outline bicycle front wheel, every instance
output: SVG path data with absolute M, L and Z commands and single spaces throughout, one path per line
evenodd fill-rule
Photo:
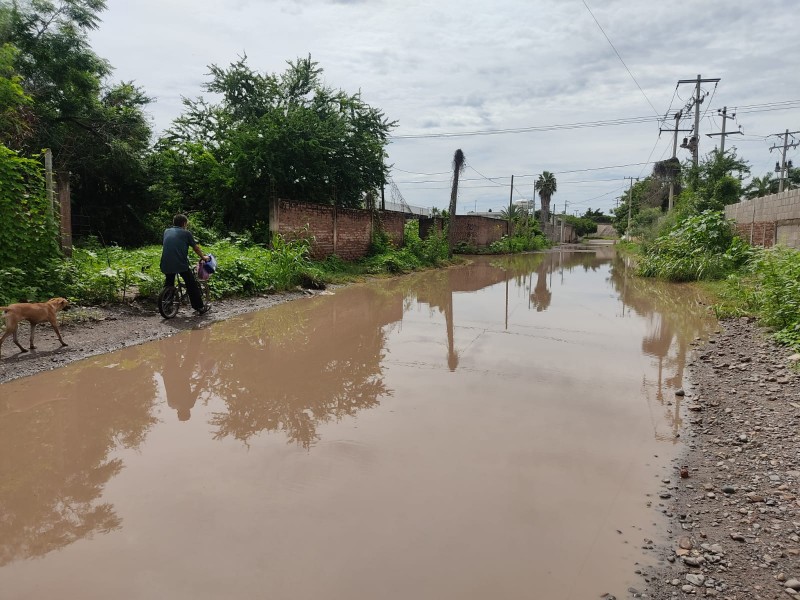
M 178 312 L 180 301 L 177 290 L 174 286 L 168 286 L 163 288 L 158 297 L 158 307 L 160 314 L 166 319 L 174 318 Z

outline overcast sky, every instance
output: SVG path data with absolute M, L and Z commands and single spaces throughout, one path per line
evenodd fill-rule
M 744 132 L 726 139 L 760 176 L 773 169 L 780 153 L 768 149 L 783 140 L 768 134 L 800 130 L 799 17 L 797 0 L 677 0 L 670 2 L 643 0 L 585 0 L 550 0 L 515 1 L 315 0 L 109 0 L 100 29 L 92 34 L 93 49 L 115 67 L 115 80 L 134 81 L 156 100 L 149 108 L 157 130 L 165 129 L 182 110 L 181 97 L 200 97 L 210 64 L 227 65 L 246 53 L 251 67 L 264 72 L 283 72 L 287 61 L 310 55 L 323 68 L 326 85 L 353 93 L 360 90 L 365 101 L 399 122 L 388 150 L 392 178 L 407 203 L 421 207 L 448 207 L 453 151 L 462 148 L 468 161 L 460 189 L 458 212 L 499 210 L 508 205 L 511 174 L 515 175 L 514 200 L 531 199 L 535 175 L 546 169 L 556 174 L 559 189 L 553 199 L 556 210 L 583 213 L 589 207 L 609 211 L 629 184 L 625 178 L 647 176 L 653 165 L 641 164 L 671 156 L 672 134 L 660 134 L 656 117 L 670 116 L 661 128 L 674 127 L 673 114 L 693 96 L 692 85 L 677 86 L 678 79 L 721 78 L 719 84 L 702 84 L 707 96 L 701 107 L 701 156 L 717 145 L 721 123 L 717 110 L 725 106 L 737 115 L 727 128 Z M 491 130 L 518 129 L 639 118 L 641 122 L 609 126 L 488 134 Z M 787 154 L 798 165 L 799 148 Z M 688 158 L 688 151 L 678 148 L 679 159 Z M 474 133 L 458 138 L 441 134 Z

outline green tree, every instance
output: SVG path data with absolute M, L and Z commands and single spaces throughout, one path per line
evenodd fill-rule
M 772 194 L 777 193 L 779 186 L 779 180 L 773 178 L 773 174 L 771 172 L 767 172 L 763 177 L 753 177 L 750 182 L 744 190 L 744 194 L 747 199 L 751 199 L 761 197 Z
M 718 211 L 723 209 L 726 205 L 738 202 L 742 195 L 742 189 L 741 178 L 750 173 L 750 169 L 746 162 L 737 156 L 735 150 L 722 153 L 715 149 L 711 152 L 695 167 L 688 168 L 684 183 L 685 187 L 678 199 L 679 208 L 683 214 L 697 214 L 707 210 Z
M 19 51 L 12 45 L 7 43 L 0 46 L 0 138 L 13 146 L 19 145 L 24 138 L 29 135 L 30 127 L 26 119 L 28 107 L 31 103 L 31 98 L 24 91 L 21 85 L 21 78 L 14 68 L 14 61 Z
M 550 213 L 550 203 L 552 195 L 557 192 L 557 183 L 556 179 L 552 173 L 544 170 L 535 183 L 535 190 L 538 191 L 541 201 L 541 223 L 545 225 L 548 221 Z
M 322 85 L 322 70 L 310 57 L 289 62 L 286 71 L 280 75 L 258 73 L 249 66 L 245 56 L 226 68 L 210 66 L 211 79 L 204 89 L 220 97 L 220 101 L 211 105 L 203 99 L 185 100 L 185 109 L 158 145 L 160 167 L 169 170 L 169 184 L 161 192 L 165 198 L 180 202 L 186 210 L 199 210 L 218 227 L 259 229 L 267 224 L 270 193 L 278 197 L 353 207 L 362 206 L 365 195 L 381 187 L 386 178 L 385 151 L 389 132 L 395 124 L 386 120 L 381 111 L 366 104 L 359 94 L 350 94 Z
M 612 221 L 612 217 L 603 213 L 603 211 L 599 209 L 593 210 L 590 207 L 581 217 L 585 219 L 589 219 L 597 223 L 609 223 Z
M 573 215 L 567 215 L 565 219 L 567 223 L 573 226 L 577 235 L 580 237 L 597 232 L 597 222 L 589 218 L 572 216 Z
M 16 64 L 20 85 L 32 100 L 27 121 L 29 130 L 25 136 L 18 136 L 14 148 L 30 155 L 48 147 L 52 150 L 59 187 L 71 184 L 73 195 L 73 213 L 91 216 L 91 229 L 103 235 L 105 239 L 126 243 L 140 243 L 145 234 L 139 214 L 146 213 L 148 181 L 145 163 L 151 132 L 144 110 L 149 101 L 143 91 L 130 83 L 110 85 L 105 82 L 112 70 L 108 62 L 98 56 L 89 45 L 88 34 L 100 25 L 100 13 L 105 9 L 105 0 L 15 0 L 12 6 L 1 13 L 3 21 L 0 30 L 17 49 Z

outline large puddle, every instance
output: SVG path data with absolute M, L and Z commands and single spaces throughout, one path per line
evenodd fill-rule
M 635 565 L 651 559 L 640 547 L 660 530 L 657 490 L 676 447 L 682 412 L 673 389 L 680 387 L 690 343 L 714 326 L 697 297 L 685 288 L 629 279 L 624 261 L 609 248 L 593 252 L 563 252 L 476 260 L 474 265 L 344 288 L 331 295 L 298 301 L 0 386 L 0 597 L 14 599 L 377 599 L 596 598 L 606 591 L 623 598 L 629 585 L 639 585 Z

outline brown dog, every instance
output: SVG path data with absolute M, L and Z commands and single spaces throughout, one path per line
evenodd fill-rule
M 56 313 L 68 306 L 68 300 L 59 297 L 51 299 L 43 303 L 19 303 L 0 308 L 4 312 L 6 328 L 4 333 L 0 340 L 0 352 L 4 341 L 9 335 L 13 335 L 13 341 L 20 348 L 21 352 L 28 352 L 17 340 L 17 329 L 20 321 L 27 320 L 30 324 L 30 349 L 35 349 L 34 342 L 35 325 L 47 321 L 51 324 L 62 346 L 68 345 L 63 340 L 57 324 Z

